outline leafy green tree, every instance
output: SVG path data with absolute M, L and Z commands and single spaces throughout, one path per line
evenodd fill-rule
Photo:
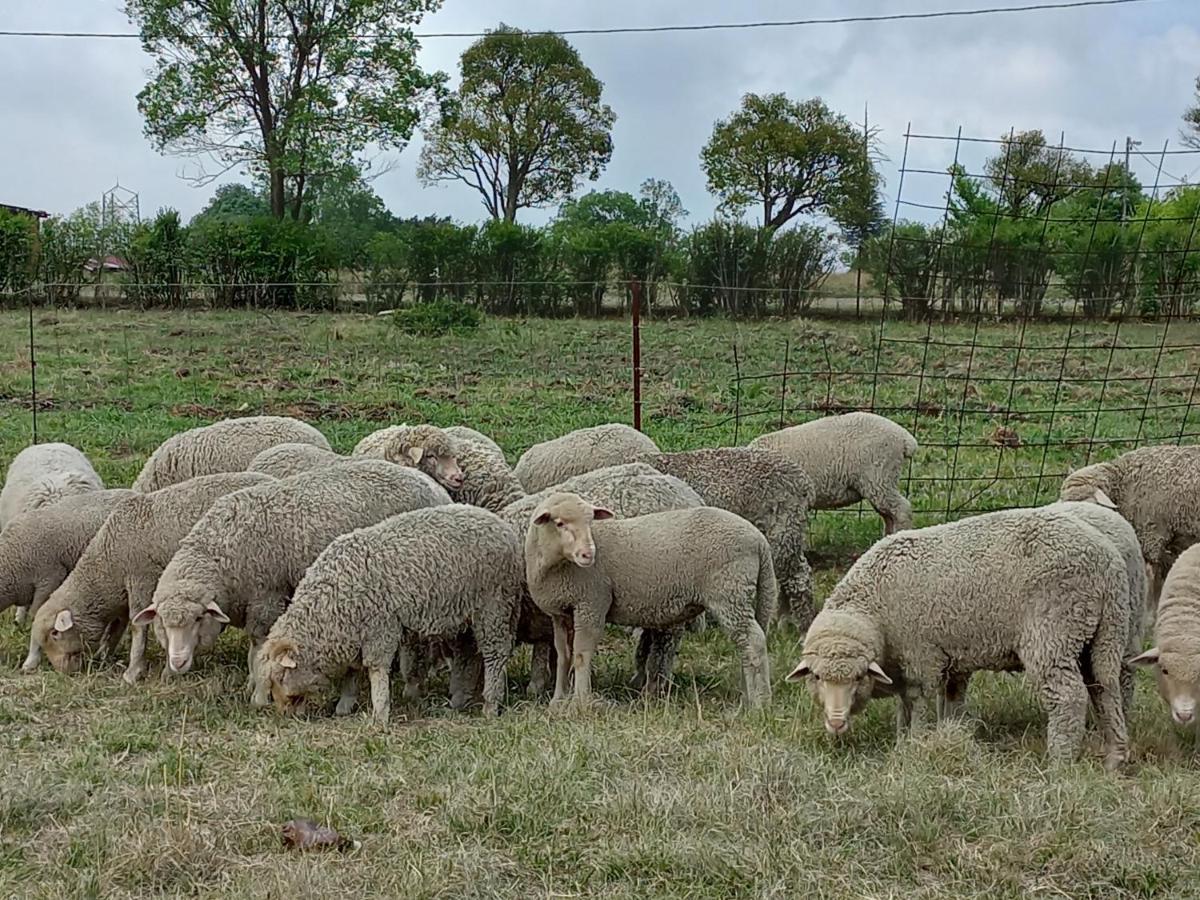
M 206 221 L 227 221 L 239 219 L 247 219 L 270 214 L 268 198 L 251 187 L 240 183 L 226 183 L 218 186 L 206 206 L 192 218 L 191 224 Z
M 0 208 L 0 294 L 19 291 L 28 287 L 32 282 L 36 266 L 36 252 L 37 220 L 22 213 L 11 212 Z
M 182 226 L 178 210 L 162 209 L 151 222 L 138 226 L 131 237 L 127 260 L 130 266 L 131 295 L 139 301 L 177 306 L 182 306 L 187 296 L 185 283 L 189 266 L 189 249 L 186 229 Z
M 757 203 L 763 227 L 775 231 L 799 215 L 826 213 L 836 218 L 848 209 L 852 198 L 865 197 L 877 182 L 874 167 L 860 131 L 845 118 L 829 109 L 820 98 L 796 102 L 779 93 L 744 95 L 740 109 L 729 118 L 717 121 L 710 139 L 700 153 L 710 192 L 716 195 L 726 209 L 738 213 Z
M 569 197 L 582 179 L 595 180 L 612 156 L 611 130 L 616 116 L 602 101 L 602 85 L 572 46 L 560 35 L 525 32 L 502 25 L 464 51 L 461 60 L 462 81 L 453 111 L 428 133 L 418 171 L 426 185 L 457 180 L 476 190 L 492 218 L 513 222 L 519 209 L 545 206 Z
M 1193 104 L 1186 109 L 1183 116 L 1184 126 L 1182 137 L 1185 144 L 1190 147 L 1200 149 L 1200 75 L 1195 82 L 1195 98 Z
M 1013 217 L 1043 215 L 1049 207 L 1071 195 L 1081 185 L 1091 180 L 1092 172 L 1087 163 L 1066 149 L 1049 145 L 1043 133 L 1035 129 L 1002 137 L 1002 150 L 985 161 L 984 170 L 989 180 L 988 189 L 999 200 L 1001 211 Z
M 653 227 L 674 237 L 678 235 L 683 221 L 688 215 L 676 190 L 668 180 L 650 178 L 644 181 L 639 190 L 639 202 L 645 211 L 648 223 Z
M 1183 315 L 1194 311 L 1200 290 L 1200 186 L 1186 186 L 1173 189 L 1165 200 L 1154 203 L 1147 201 L 1136 213 L 1135 218 L 1149 217 L 1146 233 L 1142 239 L 1138 282 L 1141 311 L 1147 314 Z
M 161 151 L 217 158 L 226 170 L 240 167 L 267 182 L 270 213 L 300 219 L 310 179 L 323 173 L 340 171 L 369 145 L 385 149 L 403 147 L 411 137 L 427 101 L 441 96 L 445 75 L 424 73 L 415 60 L 419 45 L 410 27 L 441 5 L 441 0 L 341 0 L 332 3 L 309 0 L 126 0 L 125 12 L 139 29 L 143 47 L 153 62 L 149 82 L 137 97 L 147 135 Z
M 363 267 L 368 261 L 367 247 L 375 234 L 395 228 L 395 220 L 380 197 L 354 168 L 336 175 L 324 176 L 313 181 L 306 220 L 323 226 L 333 241 L 342 266 L 354 269 Z

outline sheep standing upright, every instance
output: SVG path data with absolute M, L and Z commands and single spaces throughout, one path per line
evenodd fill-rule
M 1112 769 L 1126 760 L 1128 742 L 1121 677 L 1134 604 L 1126 562 L 1112 541 L 1073 512 L 1045 507 L 991 513 L 886 537 L 861 556 L 836 586 L 806 635 L 801 660 L 787 680 L 808 680 L 823 707 L 827 730 L 836 735 L 847 731 L 851 716 L 876 695 L 897 694 L 897 733 L 925 728 L 927 703 L 936 700 L 948 683 L 962 686 L 973 671 L 1025 671 L 1049 714 L 1047 745 L 1052 758 L 1071 758 L 1081 746 L 1090 692 L 1082 674 L 1087 666 L 1095 683 L 1092 695 L 1105 745 L 1105 764 Z
M 255 650 L 286 606 L 309 565 L 335 537 L 411 509 L 450 503 L 447 493 L 424 473 L 378 460 L 358 459 L 229 494 L 217 500 L 185 537 L 160 578 L 151 604 L 134 618 L 134 624 L 145 625 L 159 619 L 167 637 L 169 671 L 180 674 L 190 668 L 204 622 L 209 618 L 244 629 L 251 638 L 248 685 L 258 706 L 269 702 L 255 671 Z
M 408 512 L 336 539 L 314 562 L 297 589 L 293 604 L 274 624 L 260 654 L 260 669 L 279 710 L 294 713 L 334 681 L 345 677 L 338 713 L 350 712 L 358 689 L 354 668 L 365 667 L 369 677 L 374 719 L 386 724 L 390 709 L 390 676 L 393 660 L 406 633 L 425 640 L 445 640 L 456 646 L 456 666 L 464 656 L 482 656 L 484 715 L 496 716 L 505 690 L 505 670 L 514 644 L 522 586 L 520 540 L 495 514 L 479 508 L 458 504 Z
M 278 444 L 289 443 L 307 443 L 329 451 L 330 446 L 326 438 L 314 427 L 294 418 L 273 416 L 255 416 L 229 419 L 176 434 L 162 443 L 149 458 L 133 484 L 134 491 L 151 492 L 198 476 L 228 472 L 244 471 L 261 451 Z
M 513 470 L 527 492 L 534 493 L 562 483 L 568 478 L 598 469 L 628 463 L 642 455 L 659 453 L 658 448 L 650 438 L 627 425 L 612 423 L 573 431 L 556 439 L 537 444 L 527 449 Z
M 746 704 L 754 708 L 769 702 L 771 691 L 765 633 L 775 609 L 777 589 L 769 547 L 764 536 L 743 518 L 710 506 L 612 521 L 613 513 L 574 494 L 554 493 L 535 508 L 525 541 L 526 580 L 534 603 L 553 620 L 557 658 L 555 702 L 565 701 L 569 672 L 574 671 L 574 696 L 579 703 L 591 700 L 591 662 L 607 622 L 664 630 L 680 626 L 702 611 L 708 611 L 740 650 Z
M 1150 446 L 1128 452 L 1111 461 L 1098 463 L 1073 471 L 1063 481 L 1059 498 L 1070 501 L 1087 501 L 1114 508 L 1131 523 L 1137 535 L 1151 575 L 1151 583 L 1147 598 L 1147 617 L 1152 620 L 1164 578 L 1178 554 L 1200 540 L 1200 446 Z
M 913 457 L 918 448 L 917 440 L 902 426 L 882 416 L 865 412 L 854 412 L 820 419 L 766 434 L 750 442 L 749 447 L 773 450 L 800 466 L 812 479 L 815 489 L 814 509 L 840 508 L 866 500 L 883 518 L 885 535 L 912 526 L 911 504 L 899 491 L 899 479 L 905 462 Z
M 404 466 L 414 467 L 428 475 L 448 490 L 462 488 L 464 475 L 457 460 L 454 440 L 441 429 L 431 425 L 397 425 L 381 429 L 366 436 L 356 445 L 351 454 L 353 458 L 376 458 Z
M 1181 726 L 1195 724 L 1200 703 L 1200 542 L 1181 552 L 1163 583 L 1154 630 L 1155 645 L 1131 660 L 1133 665 L 1154 667 L 1159 694 L 1168 706 L 1174 721 Z

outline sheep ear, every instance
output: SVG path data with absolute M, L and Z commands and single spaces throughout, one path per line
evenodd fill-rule
M 212 617 L 223 624 L 229 624 L 230 620 L 220 607 L 215 601 L 209 601 L 205 609 L 205 614 Z
M 276 661 L 282 668 L 289 669 L 293 669 L 297 668 L 297 663 L 291 656 L 286 653 L 285 654 L 277 658 Z
M 424 455 L 424 448 L 420 447 L 412 447 L 406 452 L 413 465 L 419 465 Z
M 57 614 L 54 621 L 54 629 L 61 633 L 73 628 L 73 618 L 72 614 L 69 610 L 64 609 Z
M 157 612 L 156 608 L 153 604 L 140 611 L 132 620 L 132 624 L 142 626 L 149 625 L 157 616 Z
M 811 672 L 810 665 L 807 660 L 802 659 L 793 671 L 787 676 L 785 680 L 791 682 L 796 682 L 804 680 Z
M 1159 662 L 1160 651 L 1158 647 L 1154 647 L 1127 661 L 1130 666 L 1146 666 L 1155 665 Z
M 532 520 L 531 519 L 533 525 L 544 525 L 550 520 L 551 516 L 547 510 L 534 516 Z
M 882 684 L 888 685 L 892 685 L 893 681 L 875 661 L 868 664 L 868 671 L 874 680 Z
M 593 506 L 593 520 L 606 520 L 615 518 L 615 514 L 610 510 L 604 507 L 598 506 Z
M 1093 492 L 1092 501 L 1097 504 L 1108 509 L 1117 510 L 1117 506 L 1103 490 L 1098 488 Z

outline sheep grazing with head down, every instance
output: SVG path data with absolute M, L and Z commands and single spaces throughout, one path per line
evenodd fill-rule
M 900 475 L 906 461 L 912 458 L 918 449 L 917 441 L 904 427 L 882 416 L 865 412 L 852 412 L 823 418 L 763 435 L 749 443 L 749 447 L 773 450 L 799 466 L 811 477 L 815 488 L 814 510 L 840 508 L 866 500 L 883 518 L 885 535 L 912 526 L 911 505 L 898 489 Z
M 384 428 L 366 436 L 356 445 L 351 455 L 355 458 L 362 457 L 383 459 L 396 464 L 415 468 L 428 475 L 448 490 L 456 490 L 462 488 L 464 477 L 457 460 L 454 440 L 444 430 L 432 425 L 398 425 Z
M 1155 645 L 1131 660 L 1132 665 L 1154 667 L 1159 694 L 1169 707 L 1173 720 L 1180 725 L 1191 725 L 1195 723 L 1200 705 L 1200 542 L 1181 553 L 1168 573 L 1162 588 L 1154 631 Z
M 1123 698 L 1122 671 L 1135 598 L 1124 558 L 1111 540 L 1071 511 L 1042 507 L 992 513 L 886 537 L 862 555 L 837 585 L 806 634 L 801 660 L 787 680 L 808 681 L 823 707 L 826 729 L 837 736 L 848 729 L 851 717 L 876 695 L 897 694 L 897 734 L 926 728 L 926 704 L 937 700 L 948 684 L 961 688 L 973 671 L 1025 671 L 1049 713 L 1047 745 L 1051 757 L 1068 760 L 1078 752 L 1083 739 L 1089 692 L 1083 673 L 1088 669 L 1094 682 L 1092 694 L 1105 746 L 1105 765 L 1114 769 L 1127 759 L 1128 741 Z
M 463 426 L 453 426 L 444 430 L 454 441 L 456 457 L 464 476 L 460 487 L 448 489 L 455 502 L 478 506 L 498 513 L 508 505 L 522 498 L 525 494 L 523 487 L 506 460 L 502 450 L 489 438 L 477 431 Z
M 294 418 L 273 416 L 255 416 L 228 419 L 179 433 L 165 440 L 148 459 L 133 485 L 133 489 L 147 493 L 203 475 L 244 471 L 261 451 L 281 443 L 307 443 L 329 451 L 330 446 L 325 437 L 314 427 Z
M 447 493 L 423 472 L 378 460 L 352 459 L 340 464 L 235 492 L 217 499 L 185 537 L 160 578 L 151 604 L 133 619 L 135 625 L 148 625 L 159 619 L 167 637 L 168 670 L 180 674 L 189 670 L 207 618 L 245 630 L 251 638 L 248 682 L 256 706 L 270 702 L 254 671 L 255 652 L 277 617 L 282 613 L 309 565 L 334 538 L 397 514 L 423 507 L 450 503 Z
M 218 498 L 236 491 L 274 481 L 263 473 L 236 472 L 202 476 L 147 494 L 133 492 L 118 503 L 88 544 L 73 571 L 49 598 L 33 622 L 33 637 L 58 672 L 77 673 L 88 659 L 100 652 L 112 652 L 131 620 L 150 604 L 160 576 L 189 530 Z M 133 684 L 145 673 L 146 625 L 134 624 L 126 682 Z M 208 616 L 197 644 L 206 650 L 216 643 L 224 624 Z
M 1060 489 L 1060 499 L 1072 501 L 1088 501 L 1115 509 L 1131 523 L 1136 533 L 1151 574 L 1151 583 L 1147 599 L 1147 618 L 1152 621 L 1164 578 L 1178 554 L 1200 540 L 1200 446 L 1152 446 L 1130 451 L 1110 461 L 1087 466 L 1067 474 Z
M 263 473 L 277 479 L 284 478 L 343 462 L 348 458 L 331 450 L 311 444 L 299 443 L 283 443 L 266 449 L 256 455 L 247 468 L 249 472 Z
M 537 444 L 527 449 L 517 462 L 514 472 L 528 493 L 538 492 L 559 484 L 569 478 L 598 469 L 627 463 L 642 455 L 659 453 L 658 448 L 649 437 L 627 425 L 612 423 L 573 431 L 556 439 Z
M 275 622 L 261 651 L 259 667 L 280 712 L 299 712 L 331 683 L 342 679 L 342 695 L 336 711 L 343 715 L 351 712 L 357 695 L 357 668 L 367 669 L 375 720 L 386 724 L 390 711 L 390 676 L 393 660 L 406 634 L 420 639 L 446 641 L 454 647 L 456 668 L 468 657 L 482 657 L 484 715 L 496 716 L 505 691 L 505 670 L 514 645 L 522 584 L 520 539 L 494 514 L 476 507 L 455 504 L 408 512 L 338 538 L 316 559 L 298 587 L 292 606 Z
M 733 513 L 710 507 L 671 511 L 611 522 L 614 513 L 571 493 L 553 493 L 534 510 L 525 541 L 526 580 L 534 603 L 552 619 L 557 656 L 555 702 L 566 701 L 569 676 L 573 668 L 575 700 L 584 704 L 591 699 L 591 663 L 606 623 L 667 630 L 678 627 L 705 610 L 725 629 L 741 653 L 745 702 L 752 708 L 769 702 L 771 691 L 765 633 L 775 609 L 778 593 L 767 539 L 752 525 Z

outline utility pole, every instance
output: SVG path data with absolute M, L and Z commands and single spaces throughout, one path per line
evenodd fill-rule
M 1125 143 L 1124 165 L 1126 173 L 1130 173 L 1130 155 L 1133 147 L 1141 146 L 1142 142 L 1133 140 L 1131 136 L 1127 136 Z M 1128 191 L 1122 186 L 1122 221 L 1126 220 L 1128 213 L 1127 207 L 1128 197 Z

